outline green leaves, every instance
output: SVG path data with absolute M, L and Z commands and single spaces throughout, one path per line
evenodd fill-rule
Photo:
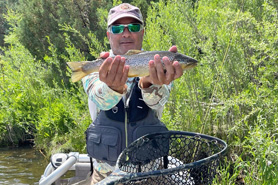
M 43 63 L 33 57 L 26 48 L 19 43 L 15 34 L 8 35 L 10 47 L 4 49 L 5 55 L 1 55 L 0 82 L 0 134 L 0 145 L 17 145 L 26 140 L 35 137 L 35 143 L 38 148 L 45 149 L 49 155 L 53 149 L 49 144 L 55 137 L 59 137 L 59 143 L 66 134 L 68 138 L 79 133 L 83 133 L 90 122 L 90 117 L 87 109 L 86 96 L 81 86 L 76 85 L 68 86 L 65 84 L 61 77 L 63 73 L 57 56 L 56 49 L 49 41 L 50 45 L 49 50 L 52 54 L 51 56 L 45 56 L 45 62 Z M 66 50 L 71 54 L 68 57 L 64 56 L 65 60 L 80 59 L 84 58 L 77 49 L 73 47 L 70 41 L 68 41 Z M 73 138 L 80 138 L 81 142 L 74 141 L 75 147 L 81 151 L 84 150 L 84 137 L 75 137 Z M 65 145 L 70 147 L 71 139 L 64 140 L 67 144 Z M 62 149 L 67 150 L 67 148 Z
M 264 142 L 268 142 L 271 137 L 277 139 L 277 135 L 270 135 L 277 132 L 276 126 L 277 88 L 277 24 L 277 9 L 265 1 L 199 1 L 192 6 L 191 1 L 161 1 L 150 6 L 146 26 L 146 35 L 143 46 L 147 50 L 168 50 L 172 44 L 178 45 L 178 51 L 198 59 L 200 64 L 194 69 L 185 73 L 180 79 L 175 81 L 169 101 L 166 106 L 162 119 L 170 129 L 198 132 L 217 136 L 227 141 L 235 153 L 241 154 L 246 143 L 259 137 L 253 131 L 254 127 L 259 132 L 268 133 L 260 137 Z M 263 174 L 267 170 L 270 175 L 278 170 L 277 165 L 271 166 L 264 165 L 266 160 L 261 161 L 262 168 L 258 165 L 253 165 L 250 161 L 255 159 L 262 160 L 267 151 L 263 150 L 259 153 L 254 151 L 251 158 L 246 159 L 249 153 L 242 152 L 243 162 L 237 161 L 239 166 L 235 174 L 249 175 L 250 171 L 255 175 L 248 178 L 250 183 L 257 181 L 267 184 L 275 184 L 274 178 Z M 253 148 L 258 148 L 257 143 L 253 142 L 249 146 Z M 277 155 L 277 151 L 273 148 L 273 152 Z M 257 174 L 260 179 L 255 179 Z M 241 171 L 243 167 L 247 171 Z

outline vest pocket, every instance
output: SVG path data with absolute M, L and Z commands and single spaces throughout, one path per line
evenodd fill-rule
M 111 162 L 116 162 L 117 158 L 119 155 L 121 151 L 121 137 L 120 132 L 117 128 L 106 126 L 101 126 L 95 125 L 93 126 L 88 128 L 86 132 L 86 136 L 87 152 L 89 156 L 94 158 L 100 160 Z

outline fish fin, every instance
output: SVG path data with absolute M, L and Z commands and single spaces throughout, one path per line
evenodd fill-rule
M 82 67 L 84 62 L 67 62 L 67 64 L 73 72 L 82 70 Z
M 138 54 L 144 52 L 141 50 L 128 50 L 126 54 L 124 55 L 131 55 Z
M 71 77 L 72 81 L 72 82 L 76 82 L 80 80 L 87 75 L 87 74 L 83 72 L 82 67 L 85 63 L 88 63 L 85 61 L 83 62 L 67 62 L 68 67 L 69 66 L 72 71 L 73 72 Z
M 78 72 L 73 72 L 71 77 L 72 81 L 72 82 L 76 82 L 80 80 L 84 77 L 88 75 L 89 74 L 87 74 L 82 71 L 76 71 Z

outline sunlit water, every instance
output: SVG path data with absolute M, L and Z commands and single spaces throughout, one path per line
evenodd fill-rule
M 0 185 L 32 185 L 39 181 L 42 174 L 49 161 L 45 160 L 41 154 L 37 151 L 31 148 L 22 148 L 4 149 L 0 148 Z

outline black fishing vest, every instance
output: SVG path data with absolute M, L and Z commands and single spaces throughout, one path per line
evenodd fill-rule
M 167 131 L 166 127 L 156 116 L 154 111 L 147 106 L 143 100 L 141 91 L 138 85 L 139 78 L 135 78 L 135 80 L 132 85 L 130 96 L 126 101 L 126 105 L 122 99 L 115 107 L 107 111 L 100 111 L 96 119 L 89 127 L 86 132 L 86 136 L 87 152 L 90 157 L 107 162 L 111 165 L 115 165 L 118 157 L 122 151 L 124 149 L 131 143 L 138 138 L 146 134 Z

